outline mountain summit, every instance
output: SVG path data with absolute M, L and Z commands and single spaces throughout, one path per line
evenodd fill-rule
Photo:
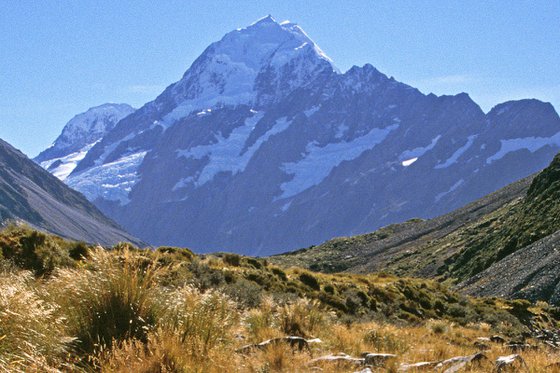
M 102 210 L 134 234 L 151 243 L 186 246 L 201 250 L 228 250 L 263 255 L 318 243 L 335 236 L 364 233 L 385 225 L 416 217 L 432 217 L 452 210 L 545 167 L 560 149 L 560 119 L 551 105 L 533 99 L 500 104 L 486 115 L 466 93 L 450 96 L 428 95 L 386 76 L 369 64 L 342 73 L 300 27 L 290 22 L 277 22 L 270 15 L 247 27 L 230 32 L 209 47 L 197 58 L 179 81 L 169 86 L 154 100 L 122 119 L 86 152 L 65 181 L 84 194 Z

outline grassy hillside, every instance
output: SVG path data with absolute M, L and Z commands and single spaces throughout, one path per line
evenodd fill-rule
M 552 234 L 560 229 L 560 155 L 557 155 L 549 167 L 533 178 L 522 180 L 452 213 L 429 221 L 416 220 L 383 228 L 373 233 L 359 236 L 338 238 L 318 246 L 270 258 L 273 262 L 286 266 L 299 266 L 322 272 L 333 272 L 342 271 L 362 273 L 382 270 L 402 276 L 418 276 L 461 281 L 468 279 L 522 248 Z
M 88 371 L 189 372 L 236 371 L 242 372 L 305 371 L 310 369 L 310 364 L 318 364 L 326 371 L 348 371 L 347 363 L 311 362 L 313 358 L 326 354 L 343 352 L 358 357 L 364 351 L 398 354 L 387 366 L 394 371 L 402 363 L 411 363 L 423 360 L 440 360 L 456 355 L 474 353 L 476 337 L 499 333 L 509 338 L 524 338 L 537 328 L 557 328 L 560 312 L 544 303 L 471 298 L 461 295 L 434 281 L 384 275 L 320 274 L 297 268 L 284 269 L 265 260 L 229 254 L 198 256 L 186 249 L 162 247 L 154 251 L 141 251 L 123 243 L 108 250 L 68 241 L 25 228 L 11 226 L 0 232 L 0 371 L 53 371 L 84 370 Z M 239 350 L 242 346 L 285 335 L 322 339 L 302 351 L 293 352 L 289 345 L 277 344 L 269 347 Z M 526 359 L 537 367 L 554 362 L 544 349 L 527 354 Z M 507 351 L 503 346 L 497 346 L 487 353 L 491 359 Z

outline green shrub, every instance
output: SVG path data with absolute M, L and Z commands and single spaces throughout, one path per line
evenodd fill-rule
M 237 267 L 240 266 L 241 262 L 241 256 L 236 254 L 232 254 L 228 253 L 223 256 L 223 259 L 224 263 L 229 265 Z
M 256 269 L 262 269 L 263 267 L 263 265 L 258 259 L 254 258 L 248 258 L 246 259 L 248 264 Z
M 164 247 L 158 247 L 156 250 L 157 253 L 165 254 L 171 256 L 171 259 L 175 261 L 192 261 L 195 256 L 193 252 L 187 248 L 183 248 L 163 246 Z
M 260 304 L 263 292 L 260 286 L 257 285 L 253 282 L 243 279 L 237 281 L 224 287 L 224 293 L 230 297 L 238 303 L 245 308 L 255 308 Z
M 65 250 L 58 244 L 63 242 L 62 240 L 25 227 L 17 227 L 13 226 L 4 230 L 0 236 L 0 250 L 4 258 L 11 261 L 20 268 L 33 271 L 37 276 L 48 275 L 57 267 L 74 266 L 74 261 L 70 258 L 68 250 Z
M 304 272 L 305 273 L 300 274 L 299 278 L 302 283 L 314 290 L 320 290 L 320 285 L 317 279 L 312 275 Z
M 273 274 L 280 278 L 283 281 L 287 281 L 287 276 L 285 272 L 281 269 L 276 267 L 273 267 L 271 270 Z

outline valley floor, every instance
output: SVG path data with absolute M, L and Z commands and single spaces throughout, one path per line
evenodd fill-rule
M 465 297 L 436 282 L 383 275 L 319 274 L 296 268 L 286 269 L 271 264 L 265 260 L 230 254 L 198 256 L 185 249 L 162 247 L 152 252 L 139 250 L 127 244 L 120 244 L 108 250 L 68 241 L 25 228 L 12 226 L 0 232 L 0 371 L 19 372 L 99 371 L 104 372 L 319 372 L 421 371 L 415 364 L 424 361 L 431 371 L 491 372 L 500 357 L 511 356 L 514 371 L 542 372 L 560 371 L 554 364 L 560 361 L 560 338 L 555 331 L 558 326 L 559 310 L 543 302 L 532 304 L 526 301 Z M 500 335 L 503 339 L 488 340 L 492 335 Z

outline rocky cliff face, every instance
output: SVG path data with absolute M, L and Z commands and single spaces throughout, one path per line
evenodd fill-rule
M 299 26 L 267 17 L 246 28 L 234 31 L 207 48 L 178 82 L 169 86 L 159 97 L 123 119 L 88 151 L 65 181 L 84 194 L 102 210 L 132 232 L 151 243 L 187 246 L 200 250 L 231 250 L 248 254 L 261 255 L 312 245 L 335 236 L 363 233 L 385 225 L 415 217 L 432 217 L 452 210 L 545 167 L 560 149 L 560 119 L 552 106 L 532 99 L 500 104 L 486 114 L 464 93 L 453 96 L 426 95 L 414 88 L 390 78 L 369 65 L 339 72 L 332 62 Z

